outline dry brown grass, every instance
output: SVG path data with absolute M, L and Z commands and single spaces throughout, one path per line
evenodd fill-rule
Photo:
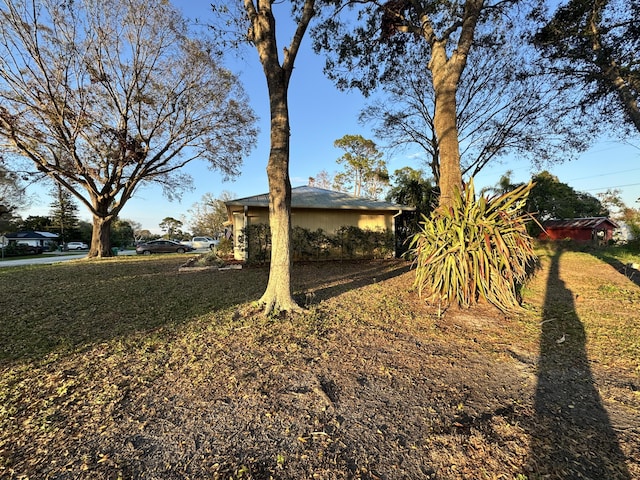
M 543 251 L 541 269 L 525 290 L 522 314 L 508 319 L 484 304 L 461 312 L 453 309 L 440 318 L 412 292 L 413 273 L 404 262 L 310 263 L 294 267 L 295 296 L 309 311 L 304 315 L 265 318 L 251 307 L 266 285 L 267 269 L 253 268 L 238 271 L 177 273 L 185 257 L 124 258 L 44 267 L 0 270 L 2 286 L 0 332 L 0 478 L 112 479 L 293 478 L 430 478 L 437 479 L 640 478 L 640 343 L 640 288 L 613 267 L 587 253 Z

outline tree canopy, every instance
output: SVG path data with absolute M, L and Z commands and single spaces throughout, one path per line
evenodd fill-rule
M 389 178 L 386 163 L 383 159 L 383 155 L 372 140 L 366 139 L 360 135 L 346 135 L 334 141 L 334 146 L 346 152 L 335 161 L 343 167 L 343 171 L 338 173 L 334 178 L 334 182 L 342 192 L 351 189 L 354 196 L 362 196 L 378 199 L 384 188 L 389 182 Z
M 531 181 L 535 184 L 529 195 L 527 203 L 527 210 L 533 214 L 541 221 L 553 219 L 581 218 L 599 216 L 608 216 L 609 212 L 599 199 L 588 193 L 577 191 L 567 184 L 562 182 L 555 176 L 546 171 L 533 176 Z M 534 235 L 539 233 L 536 225 L 532 222 L 529 226 Z
M 456 94 L 473 48 L 486 47 L 500 43 L 502 36 L 513 27 L 514 7 L 525 3 L 525 0 L 483 0 L 416 2 L 402 0 L 382 3 L 374 2 L 360 2 L 352 4 L 353 10 L 345 12 L 342 4 L 337 5 L 336 11 L 326 17 L 321 26 L 314 30 L 316 49 L 329 53 L 325 71 L 341 88 L 357 88 L 368 95 L 383 79 L 401 77 L 407 73 L 406 60 L 416 56 L 422 59 L 423 70 L 429 70 L 434 101 L 433 124 L 439 161 L 438 176 L 440 191 L 440 206 L 447 207 L 452 203 L 455 192 L 462 189 L 462 176 L 460 164 L 460 141 L 457 120 L 459 106 Z
M 422 214 L 427 215 L 437 204 L 437 189 L 430 179 L 426 178 L 423 171 L 414 169 L 410 167 L 404 167 L 401 169 L 395 170 L 392 176 L 392 184 L 386 198 L 389 201 L 403 205 L 416 207 L 416 211 L 418 215 Z
M 182 237 L 183 232 L 182 231 L 183 221 L 179 220 L 172 217 L 165 217 L 159 224 L 160 229 L 164 231 L 167 239 L 173 239 L 177 236 Z
M 576 83 L 582 88 L 583 94 L 580 104 L 583 108 L 596 105 L 603 114 L 603 119 L 615 124 L 624 124 L 624 118 L 640 132 L 640 110 L 638 106 L 640 91 L 640 19 L 640 2 L 624 0 L 571 0 L 557 8 L 548 22 L 536 35 L 535 42 L 547 59 L 551 60 L 553 70 L 558 76 L 561 89 Z
M 503 38 L 489 47 L 479 46 L 470 51 L 465 72 L 461 77 L 456 94 L 458 109 L 456 115 L 460 146 L 460 164 L 463 177 L 468 178 L 475 176 L 488 165 L 502 161 L 508 156 L 527 159 L 538 167 L 561 160 L 570 160 L 577 152 L 582 151 L 593 137 L 593 122 L 585 122 L 579 112 L 567 106 L 577 98 L 573 90 L 557 90 L 551 75 L 542 73 L 536 63 L 537 52 L 521 38 L 525 36 L 524 26 L 503 33 Z M 405 70 L 402 74 L 386 76 L 380 79 L 383 95 L 370 103 L 361 113 L 360 120 L 373 125 L 377 137 L 386 141 L 391 151 L 409 151 L 415 155 L 417 146 L 420 150 L 421 157 L 437 184 L 439 180 L 440 153 L 434 124 L 435 98 L 432 75 L 425 67 L 428 61 L 425 51 L 415 50 L 404 61 Z
M 203 159 L 226 176 L 236 175 L 242 159 L 255 142 L 254 116 L 235 77 L 221 66 L 205 36 L 191 32 L 180 14 L 165 0 L 79 0 L 71 3 L 52 0 L 2 0 L 0 11 L 0 145 L 18 157 L 26 159 L 42 172 L 73 193 L 92 213 L 94 231 L 89 256 L 110 256 L 109 226 L 141 184 L 152 182 L 160 183 L 168 196 L 178 195 L 190 182 L 179 170 L 193 159 Z

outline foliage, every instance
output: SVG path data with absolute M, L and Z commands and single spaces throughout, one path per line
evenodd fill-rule
M 165 232 L 165 237 L 169 239 L 173 239 L 178 237 L 182 237 L 182 230 L 183 222 L 179 220 L 172 217 L 166 217 L 160 222 L 159 226 L 161 230 Z
M 217 199 L 210 193 L 204 194 L 199 203 L 194 203 L 192 207 L 189 211 L 190 216 L 189 227 L 193 236 L 208 236 L 214 238 L 218 238 L 225 229 L 224 224 L 228 219 L 225 202 L 234 198 L 233 194 L 227 191 L 223 191 Z
M 179 196 L 182 190 L 190 186 L 190 178 L 179 173 L 182 166 L 195 159 L 203 159 L 227 177 L 236 175 L 243 157 L 255 143 L 254 117 L 238 81 L 213 55 L 210 40 L 185 22 L 178 10 L 165 0 L 135 0 L 123 2 L 117 0 L 61 2 L 50 0 L 27 1 L 5 0 L 0 11 L 3 39 L 0 45 L 0 137 L 9 154 L 29 160 L 36 169 L 67 189 L 92 212 L 94 230 L 90 256 L 110 256 L 109 231 L 112 221 L 141 185 L 151 182 L 161 185 L 168 197 Z
M 186 264 L 191 267 L 223 267 L 225 264 L 225 262 L 221 255 L 220 251 L 216 249 L 216 251 L 210 250 L 205 253 L 193 258 Z
M 65 244 L 67 240 L 74 237 L 78 232 L 78 225 L 79 221 L 77 213 L 78 207 L 69 191 L 65 190 L 58 184 L 50 191 L 54 201 L 49 205 L 51 206 L 50 217 L 52 230 L 59 234 L 60 242 Z
M 418 2 L 403 1 L 375 2 L 352 2 L 346 7 L 339 1 L 333 2 L 335 10 L 327 13 L 321 25 L 314 30 L 315 49 L 328 52 L 325 72 L 340 88 L 357 88 L 367 95 L 387 79 L 400 78 L 407 73 L 407 63 L 417 55 L 422 61 L 423 71 L 428 69 L 430 77 L 429 85 L 435 100 L 432 121 L 433 138 L 437 139 L 438 170 L 436 175 L 440 189 L 439 205 L 446 208 L 452 205 L 456 190 L 462 189 L 462 175 L 460 159 L 461 144 L 456 117 L 463 106 L 457 99 L 456 94 L 474 49 L 483 47 L 490 49 L 494 45 L 500 45 L 519 20 L 526 18 L 515 8 L 526 3 L 518 0 L 509 1 L 495 0 L 466 0 L 460 2 L 440 1 Z
M 535 37 L 535 43 L 550 63 L 559 80 L 557 84 L 560 89 L 577 84 L 582 88 L 582 101 L 578 104 L 584 109 L 594 104 L 602 112 L 600 124 L 619 125 L 622 118 L 640 132 L 640 111 L 638 107 L 640 92 L 640 30 L 636 22 L 640 15 L 640 5 L 637 1 L 619 0 L 571 0 L 558 7 L 553 16 Z
M 223 257 L 231 255 L 233 252 L 233 242 L 231 238 L 222 237 L 219 241 L 219 243 L 215 249 L 218 254 Z
M 321 228 L 314 231 L 298 226 L 294 226 L 292 230 L 292 251 L 294 260 L 299 259 L 311 259 L 318 260 L 326 258 L 330 254 L 331 240 Z
M 2 250 L 2 257 L 8 257 L 25 256 L 32 255 L 37 253 L 41 253 L 41 249 L 28 245 L 19 244 L 15 242 L 12 242 L 4 246 Z
M 550 74 L 541 72 L 536 64 L 538 56 L 531 46 L 524 43 L 526 23 L 518 17 L 518 24 L 503 31 L 500 38 L 488 45 L 478 42 L 469 53 L 466 67 L 456 91 L 458 109 L 456 113 L 460 150 L 460 161 L 463 177 L 475 176 L 488 165 L 496 164 L 508 155 L 516 155 L 537 165 L 569 159 L 584 149 L 593 137 L 593 122 L 584 121 L 582 113 L 566 107 L 577 95 L 572 89 L 557 89 Z M 383 95 L 370 102 L 360 114 L 361 121 L 372 124 L 377 137 L 386 141 L 388 148 L 406 151 L 415 156 L 416 147 L 430 175 L 438 185 L 440 168 L 440 149 L 434 123 L 436 105 L 432 74 L 427 66 L 429 51 L 414 49 L 403 60 L 403 71 L 393 75 L 385 75 L 380 80 Z
M 269 225 L 260 223 L 249 225 L 243 229 L 239 238 L 238 237 L 238 242 L 242 247 L 244 251 L 248 252 L 248 261 L 251 263 L 266 263 L 271 249 L 271 231 Z
M 355 226 L 343 226 L 336 231 L 334 243 L 340 252 L 340 258 L 388 258 L 392 256 L 394 251 L 393 234 L 386 230 L 382 231 L 378 230 L 361 229 Z
M 313 231 L 295 225 L 292 230 L 292 253 L 295 260 L 353 259 L 358 258 L 389 258 L 393 256 L 394 250 L 394 240 L 392 232 L 376 230 L 362 229 L 355 226 L 342 226 L 333 234 L 320 229 Z M 248 253 L 249 263 L 265 263 L 268 259 L 271 246 L 271 237 L 269 225 L 264 224 L 254 224 L 243 230 L 239 241 Z
M 334 142 L 334 146 L 346 151 L 336 162 L 345 169 L 334 176 L 334 187 L 339 191 L 347 191 L 352 187 L 354 196 L 361 196 L 378 199 L 384 188 L 389 182 L 389 177 L 386 165 L 375 143 L 371 139 L 366 139 L 360 135 L 346 135 Z
M 134 232 L 132 227 L 128 221 L 124 220 L 116 219 L 112 224 L 110 241 L 112 246 L 118 246 L 123 248 L 130 245 L 134 244 Z
M 631 238 L 637 241 L 640 241 L 640 209 L 627 206 L 622 199 L 620 190 L 616 189 L 610 189 L 605 192 L 597 195 L 603 206 L 603 207 L 608 209 L 611 217 L 612 218 L 617 221 L 622 222 L 628 227 Z
M 411 240 L 411 256 L 415 257 L 416 269 L 415 285 L 421 297 L 425 292 L 428 301 L 448 306 L 453 303 L 467 308 L 481 297 L 505 312 L 511 310 L 519 305 L 519 288 L 526 279 L 528 271 L 535 259 L 531 238 L 526 231 L 526 222 L 530 215 L 522 213 L 533 184 L 523 185 L 510 192 L 488 199 L 482 196 L 476 201 L 472 179 L 463 193 L 458 192 L 450 209 L 437 209 L 421 223 L 422 229 Z
M 20 222 L 18 226 L 20 230 L 31 231 L 48 231 L 52 229 L 53 225 L 50 217 L 46 216 L 38 216 L 31 215 L 27 217 L 27 218 Z
M 14 172 L 8 171 L 4 164 L 4 159 L 0 155 L 0 232 L 10 230 L 9 226 L 11 222 L 15 220 L 13 213 L 24 201 L 25 197 L 25 191 L 20 176 Z
M 580 218 L 596 216 L 607 216 L 609 212 L 597 198 L 587 193 L 577 192 L 567 184 L 560 182 L 558 178 L 546 171 L 533 176 L 531 181 L 535 184 L 529 195 L 527 203 L 527 211 L 533 214 L 541 221 L 553 219 Z M 541 231 L 536 223 L 531 223 L 529 227 L 530 232 L 534 237 Z
M 415 222 L 416 226 L 421 215 L 428 215 L 437 204 L 438 190 L 433 184 L 430 179 L 425 179 L 423 170 L 417 170 L 410 167 L 404 167 L 404 168 L 396 170 L 392 176 L 392 185 L 386 197 L 387 201 L 393 202 L 403 205 L 415 207 Z

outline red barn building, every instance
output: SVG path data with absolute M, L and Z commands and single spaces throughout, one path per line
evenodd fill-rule
M 598 244 L 604 244 L 613 239 L 613 231 L 620 227 L 613 221 L 606 217 L 589 217 L 587 218 L 581 218 L 554 220 L 549 220 L 542 223 L 543 231 L 539 236 L 540 239 L 562 240 L 569 239 L 582 243 L 591 242 Z

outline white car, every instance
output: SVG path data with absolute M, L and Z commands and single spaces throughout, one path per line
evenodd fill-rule
M 66 249 L 69 250 L 85 250 L 89 249 L 89 247 L 86 243 L 80 242 L 68 242 L 66 245 Z
M 193 237 L 191 242 L 183 242 L 186 244 L 191 246 L 196 249 L 207 248 L 213 250 L 218 245 L 219 241 L 215 240 L 210 237 L 201 236 L 199 237 Z

